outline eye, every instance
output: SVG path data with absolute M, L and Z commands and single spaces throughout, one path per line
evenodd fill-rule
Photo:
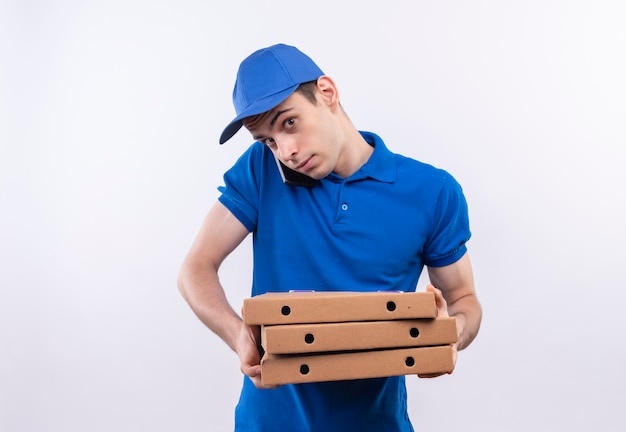
M 293 118 L 289 118 L 285 120 L 284 125 L 285 128 L 291 128 L 295 126 L 295 119 Z
M 274 139 L 270 137 L 266 138 L 262 141 L 267 147 L 273 148 L 274 147 L 276 143 Z

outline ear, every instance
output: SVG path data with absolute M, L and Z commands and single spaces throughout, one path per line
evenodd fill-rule
M 318 78 L 317 82 L 318 94 L 320 101 L 324 103 L 330 107 L 333 112 L 339 105 L 339 94 L 336 86 L 333 80 L 329 77 L 324 75 Z

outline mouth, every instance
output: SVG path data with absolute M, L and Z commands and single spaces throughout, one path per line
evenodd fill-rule
M 306 171 L 306 168 L 309 164 L 313 157 L 314 156 L 310 156 L 301 163 L 295 167 L 296 170 L 301 171 Z

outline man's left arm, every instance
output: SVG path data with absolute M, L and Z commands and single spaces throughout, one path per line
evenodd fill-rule
M 441 267 L 429 267 L 428 272 L 432 286 L 426 287 L 430 291 L 435 292 L 439 315 L 455 317 L 457 326 L 458 340 L 455 346 L 456 350 L 461 350 L 469 346 L 476 336 L 480 327 L 482 316 L 482 309 L 476 294 L 472 268 L 468 252 L 463 257 L 453 264 Z

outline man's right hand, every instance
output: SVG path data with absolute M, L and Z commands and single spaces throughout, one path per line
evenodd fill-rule
M 242 373 L 249 377 L 256 387 L 265 389 L 278 387 L 276 386 L 264 386 L 261 381 L 261 366 L 260 364 L 261 356 L 258 349 L 260 338 L 260 326 L 249 326 L 242 323 L 237 346 L 237 353 L 241 362 L 240 367 Z

